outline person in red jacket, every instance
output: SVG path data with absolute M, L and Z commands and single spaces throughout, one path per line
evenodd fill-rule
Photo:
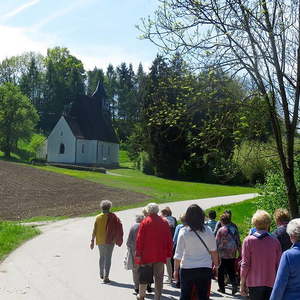
M 149 265 L 153 267 L 153 273 L 155 284 L 155 300 L 159 300 L 161 296 L 163 284 L 164 266 L 168 258 L 172 257 L 172 241 L 171 232 L 168 223 L 159 216 L 158 217 L 159 207 L 156 203 L 149 203 L 146 207 L 147 216 L 140 224 L 137 236 L 136 245 L 135 262 L 141 266 L 144 265 Z M 137 299 L 144 300 L 147 284 L 140 283 L 139 288 L 139 295 L 137 295 Z

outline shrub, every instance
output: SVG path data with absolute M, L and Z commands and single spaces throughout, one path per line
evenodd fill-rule
M 242 142 L 241 146 L 236 148 L 234 155 L 233 160 L 237 165 L 240 170 L 241 174 L 245 177 L 248 182 L 252 184 L 260 183 L 264 183 L 267 175 L 268 171 L 273 170 L 277 171 L 279 168 L 279 161 L 273 140 L 267 143 L 256 142 L 252 141 L 247 141 L 243 143 Z
M 288 203 L 286 191 L 284 182 L 282 174 L 279 172 L 269 172 L 266 177 L 266 181 L 264 185 L 260 187 L 260 191 L 261 195 L 258 198 L 258 207 L 267 211 L 272 214 L 277 208 L 284 207 L 284 208 L 288 207 Z
M 152 164 L 149 158 L 149 156 L 147 152 L 143 151 L 141 152 L 140 152 L 138 157 L 136 161 L 137 169 L 138 169 L 144 173 L 149 175 L 153 175 L 154 173 L 153 165 Z

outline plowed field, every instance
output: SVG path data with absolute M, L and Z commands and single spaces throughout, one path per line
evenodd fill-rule
M 0 160 L 0 219 L 9 220 L 17 220 L 24 219 L 36 216 L 77 216 L 98 211 L 100 200 L 107 199 L 113 202 L 113 206 L 126 205 L 138 202 L 144 202 L 150 197 L 143 194 L 121 189 L 109 187 L 96 183 L 79 179 L 69 176 L 41 170 L 28 166 Z

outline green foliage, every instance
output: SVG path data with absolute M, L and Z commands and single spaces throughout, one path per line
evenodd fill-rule
M 134 164 L 129 158 L 128 156 L 128 152 L 125 150 L 119 150 L 119 161 L 120 167 L 127 168 L 132 168 Z
M 16 152 L 20 157 L 20 158 L 24 160 L 29 161 L 36 158 L 36 153 L 38 149 L 45 140 L 46 138 L 44 135 L 34 133 L 29 141 L 19 140 L 18 143 L 17 147 Z
M 276 146 L 273 140 L 266 143 L 255 141 L 244 141 L 240 146 L 235 148 L 233 160 L 236 164 L 241 172 L 242 176 L 249 182 L 252 184 L 260 183 L 264 183 L 266 175 L 271 169 L 278 173 L 279 167 L 280 169 L 279 163 L 280 164 L 277 152 L 276 151 Z
M 260 187 L 260 191 L 261 195 L 258 199 L 258 207 L 267 211 L 272 215 L 277 208 L 288 208 L 288 202 L 286 190 L 282 174 L 279 172 L 269 172 L 266 177 L 266 181 L 264 185 Z M 298 184 L 300 183 L 298 180 Z
M 266 181 L 264 185 L 259 186 L 261 196 L 258 199 L 258 206 L 266 210 L 272 215 L 277 208 L 289 208 L 288 201 L 287 191 L 283 176 L 280 170 L 277 170 L 277 172 L 273 171 L 267 173 Z M 298 155 L 295 160 L 295 165 L 294 174 L 296 186 L 297 190 L 300 190 L 300 156 Z M 297 197 L 299 202 L 299 194 Z
M 33 237 L 38 234 L 39 234 L 40 231 L 38 229 L 27 226 L 24 226 L 19 224 L 15 222 L 6 222 L 0 221 L 0 261 L 10 252 L 16 248 L 20 245 L 25 241 Z
M 47 132 L 51 131 L 63 111 L 65 106 L 71 103 L 77 96 L 85 93 L 85 71 L 82 62 L 74 56 L 70 54 L 69 50 L 66 48 L 56 47 L 48 50 L 45 59 L 45 68 L 46 66 L 45 81 L 46 86 L 45 93 L 45 101 L 42 109 L 43 113 L 41 117 L 40 126 Z
M 136 165 L 137 169 L 146 174 L 150 175 L 154 175 L 154 171 L 153 166 L 150 160 L 148 153 L 144 151 L 140 152 L 139 152 L 138 158 L 136 160 Z
M 29 140 L 33 132 L 35 126 L 38 120 L 38 115 L 35 108 L 27 97 L 23 95 L 18 87 L 10 83 L 4 83 L 0 88 L 0 147 L 4 152 L 6 157 L 10 157 L 10 153 L 16 148 L 17 143 L 19 139 Z
M 102 82 L 104 81 L 104 74 L 103 70 L 96 67 L 93 67 L 95 68 L 91 71 L 87 71 L 87 94 L 91 96 L 96 89 L 96 88 L 99 81 Z

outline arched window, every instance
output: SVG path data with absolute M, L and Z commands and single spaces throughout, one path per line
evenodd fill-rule
M 64 154 L 65 152 L 65 146 L 62 142 L 60 145 L 59 152 L 59 154 Z

